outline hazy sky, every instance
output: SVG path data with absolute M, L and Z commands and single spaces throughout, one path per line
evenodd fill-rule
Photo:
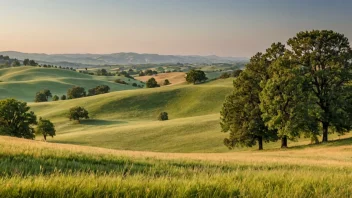
M 352 0 L 346 0 L 0 0 L 0 51 L 9 50 L 27 52 L 50 53 L 104 53 L 127 52 L 191 55 L 209 55 L 249 57 L 258 51 L 262 51 L 273 42 L 280 41 L 284 42 L 298 31 L 316 29 L 331 29 L 344 34 L 352 41 Z

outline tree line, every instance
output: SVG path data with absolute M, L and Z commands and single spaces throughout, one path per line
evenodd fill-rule
M 288 147 L 287 140 L 295 140 L 302 136 L 311 138 L 312 142 L 319 143 L 318 137 L 322 136 L 322 142 L 327 142 L 330 133 L 344 134 L 350 131 L 352 127 L 352 51 L 348 39 L 342 34 L 333 31 L 323 30 L 301 31 L 294 37 L 289 39 L 286 45 L 279 43 L 274 43 L 263 53 L 259 52 L 252 57 L 244 69 L 234 81 L 234 88 L 233 93 L 227 96 L 221 111 L 221 127 L 223 132 L 229 132 L 229 137 L 224 139 L 224 144 L 230 149 L 236 146 L 255 146 L 258 142 L 259 150 L 263 149 L 263 142 L 276 141 L 280 139 L 282 148 Z
M 110 89 L 110 87 L 106 85 L 99 85 L 98 87 L 92 88 L 88 90 L 88 95 L 87 93 L 83 87 L 75 86 L 71 88 L 68 89 L 67 94 L 68 95 L 62 95 L 60 99 L 59 96 L 56 95 L 52 96 L 52 94 L 50 90 L 46 89 L 40 91 L 36 93 L 35 100 L 33 101 L 38 102 L 45 102 L 49 101 L 49 98 L 52 98 L 53 101 L 58 101 L 59 99 L 63 100 L 70 99 L 80 98 L 88 96 L 92 96 L 102 94 L 109 93 Z

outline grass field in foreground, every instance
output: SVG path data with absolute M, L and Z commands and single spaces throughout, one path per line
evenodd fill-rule
M 330 143 L 316 146 L 304 147 L 297 149 L 260 151 L 256 152 L 212 153 L 196 153 L 192 154 L 172 153 L 160 153 L 110 150 L 99 148 L 57 144 L 26 140 L 0 136 L 0 196 L 5 197 L 301 197 L 350 197 L 352 193 L 352 148 L 350 139 Z

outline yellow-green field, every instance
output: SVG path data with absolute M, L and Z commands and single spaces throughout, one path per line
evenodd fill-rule
M 29 140 L 0 136 L 0 197 L 281 197 L 352 197 L 352 136 L 348 134 L 343 136 L 330 135 L 329 140 L 335 140 L 325 144 L 311 145 L 309 139 L 301 138 L 294 142 L 289 142 L 290 149 L 279 149 L 280 142 L 266 143 L 263 151 L 256 151 L 257 147 L 249 148 L 239 148 L 230 151 L 223 144 L 223 140 L 228 134 L 221 133 L 219 122 L 221 106 L 227 94 L 231 93 L 233 79 L 217 80 L 199 85 L 188 85 L 184 84 L 151 89 L 134 89 L 130 86 L 116 84 L 112 82 L 116 77 L 103 77 L 91 76 L 70 71 L 44 68 L 23 67 L 0 70 L 0 84 L 1 98 L 12 97 L 30 102 L 37 89 L 49 88 L 54 95 L 74 85 L 93 87 L 103 83 L 111 83 L 112 93 L 70 100 L 38 103 L 28 102 L 29 106 L 37 115 L 50 120 L 55 124 L 57 135 L 46 142 L 40 141 L 42 137 L 38 136 L 35 140 Z M 69 109 L 75 106 L 81 106 L 89 110 L 90 118 L 79 123 L 69 121 L 66 115 Z M 170 121 L 157 121 L 157 115 L 162 111 L 168 112 Z
M 5 197 L 301 197 L 350 197 L 352 192 L 352 146 L 343 144 L 349 144 L 350 140 L 332 142 L 328 144 L 284 150 L 256 151 L 245 151 L 219 154 L 211 153 L 194 153 L 190 154 L 174 153 L 162 153 L 112 150 L 100 148 L 50 143 L 5 137 L 0 137 L 0 196 Z

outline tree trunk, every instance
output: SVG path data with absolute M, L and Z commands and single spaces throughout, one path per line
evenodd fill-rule
M 44 135 L 44 140 L 46 143 L 46 135 Z
M 287 141 L 287 137 L 285 134 L 281 139 L 281 148 L 287 148 L 288 146 Z
M 261 136 L 258 137 L 258 141 L 259 149 L 258 147 L 259 150 L 263 150 L 263 141 Z
M 328 132 L 329 124 L 330 123 L 326 122 L 321 123 L 323 124 L 323 137 L 322 142 L 328 142 Z

